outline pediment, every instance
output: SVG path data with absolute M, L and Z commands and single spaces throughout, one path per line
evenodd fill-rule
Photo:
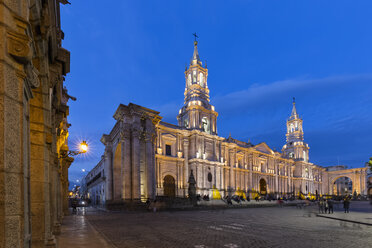
M 163 139 L 174 140 L 176 140 L 176 135 L 169 133 L 163 133 L 162 136 Z
M 274 154 L 273 150 L 264 142 L 263 142 L 259 144 L 254 147 L 256 150 L 267 154 Z

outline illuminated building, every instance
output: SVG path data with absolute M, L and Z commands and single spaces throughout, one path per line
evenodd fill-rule
M 105 201 L 115 202 L 144 200 L 148 198 L 154 199 L 156 196 L 187 197 L 188 191 L 188 180 L 192 170 L 195 177 L 197 193 L 201 195 L 212 195 L 212 189 L 216 188 L 222 196 L 233 194 L 237 191 L 243 191 L 247 194 L 254 193 L 281 195 L 296 195 L 300 193 L 317 195 L 333 193 L 330 185 L 340 176 L 348 176 L 357 182 L 352 185 L 358 193 L 365 194 L 366 190 L 364 179 L 365 175 L 365 168 L 351 169 L 347 171 L 328 172 L 325 168 L 309 162 L 309 146 L 304 142 L 303 121 L 299 116 L 294 101 L 292 113 L 287 121 L 287 142 L 283 147 L 282 152 L 274 151 L 264 142 L 256 145 L 238 140 L 231 137 L 225 138 L 217 135 L 217 113 L 214 106 L 210 102 L 208 82 L 208 67 L 203 66 L 198 53 L 196 40 L 190 65 L 185 69 L 185 79 L 184 106 L 180 109 L 177 117 L 178 125 L 163 122 L 159 112 L 131 103 L 127 105 L 120 105 L 113 116 L 117 122 L 109 134 L 103 135 L 101 140 L 105 146 L 105 153 L 98 165 L 105 171 L 105 181 L 99 181 L 105 184 Z

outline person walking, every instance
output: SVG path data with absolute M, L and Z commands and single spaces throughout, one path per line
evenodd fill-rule
M 346 197 L 344 200 L 343 204 L 344 206 L 344 211 L 345 213 L 349 213 L 349 210 L 350 202 L 349 198 Z
M 322 213 L 323 215 L 324 211 L 324 203 L 323 199 L 319 199 L 318 203 L 319 213 Z
M 330 199 L 326 202 L 328 202 L 328 212 L 330 215 L 331 211 L 333 215 L 333 201 L 334 200 Z

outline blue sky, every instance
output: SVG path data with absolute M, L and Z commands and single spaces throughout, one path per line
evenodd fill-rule
M 76 102 L 70 102 L 70 147 L 82 139 L 88 140 L 91 150 L 88 154 L 77 158 L 70 168 L 70 180 L 75 181 L 83 176 L 81 169 L 92 169 L 101 158 L 104 148 L 100 141 L 102 134 L 110 132 L 115 122 L 112 116 L 120 103 L 127 104 L 131 102 L 160 111 L 164 121 L 175 123 L 178 111 L 183 103 L 185 65 L 189 63 L 193 50 L 193 33 L 197 32 L 199 36 L 199 53 L 202 60 L 207 60 L 209 72 L 208 85 L 210 89 L 211 101 L 218 113 L 218 135 L 227 137 L 231 133 L 232 137 L 257 144 L 264 141 L 272 148 L 281 149 L 285 142 L 285 122 L 291 111 L 292 97 L 296 97 L 297 109 L 304 121 L 305 141 L 310 145 L 310 162 L 324 166 L 345 164 L 351 167 L 361 167 L 372 155 L 372 0 L 345 1 L 339 0 L 319 1 L 278 0 L 190 1 L 161 0 L 153 1 L 82 1 L 72 0 L 70 5 L 62 6 L 61 12 L 62 26 L 65 36 L 62 46 L 71 51 L 71 70 L 65 82 L 70 94 L 78 98 Z

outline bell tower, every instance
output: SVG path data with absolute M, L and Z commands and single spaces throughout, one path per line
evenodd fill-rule
M 199 57 L 196 38 L 196 34 L 195 33 L 194 50 L 189 67 L 185 69 L 185 83 L 186 81 L 184 96 L 184 106 L 179 111 L 177 118 L 179 126 L 188 129 L 197 129 L 210 134 L 217 134 L 217 129 L 216 122 L 218 114 L 215 110 L 213 105 L 210 104 L 209 91 L 207 83 L 208 73 L 207 66 L 203 66 Z
M 293 106 L 291 115 L 287 121 L 287 126 L 286 141 L 287 143 L 282 147 L 283 156 L 287 158 L 291 158 L 295 160 L 299 160 L 307 162 L 309 161 L 309 148 L 308 144 L 304 142 L 303 124 L 303 120 L 301 119 L 297 113 L 295 102 L 295 98 L 293 98 Z

